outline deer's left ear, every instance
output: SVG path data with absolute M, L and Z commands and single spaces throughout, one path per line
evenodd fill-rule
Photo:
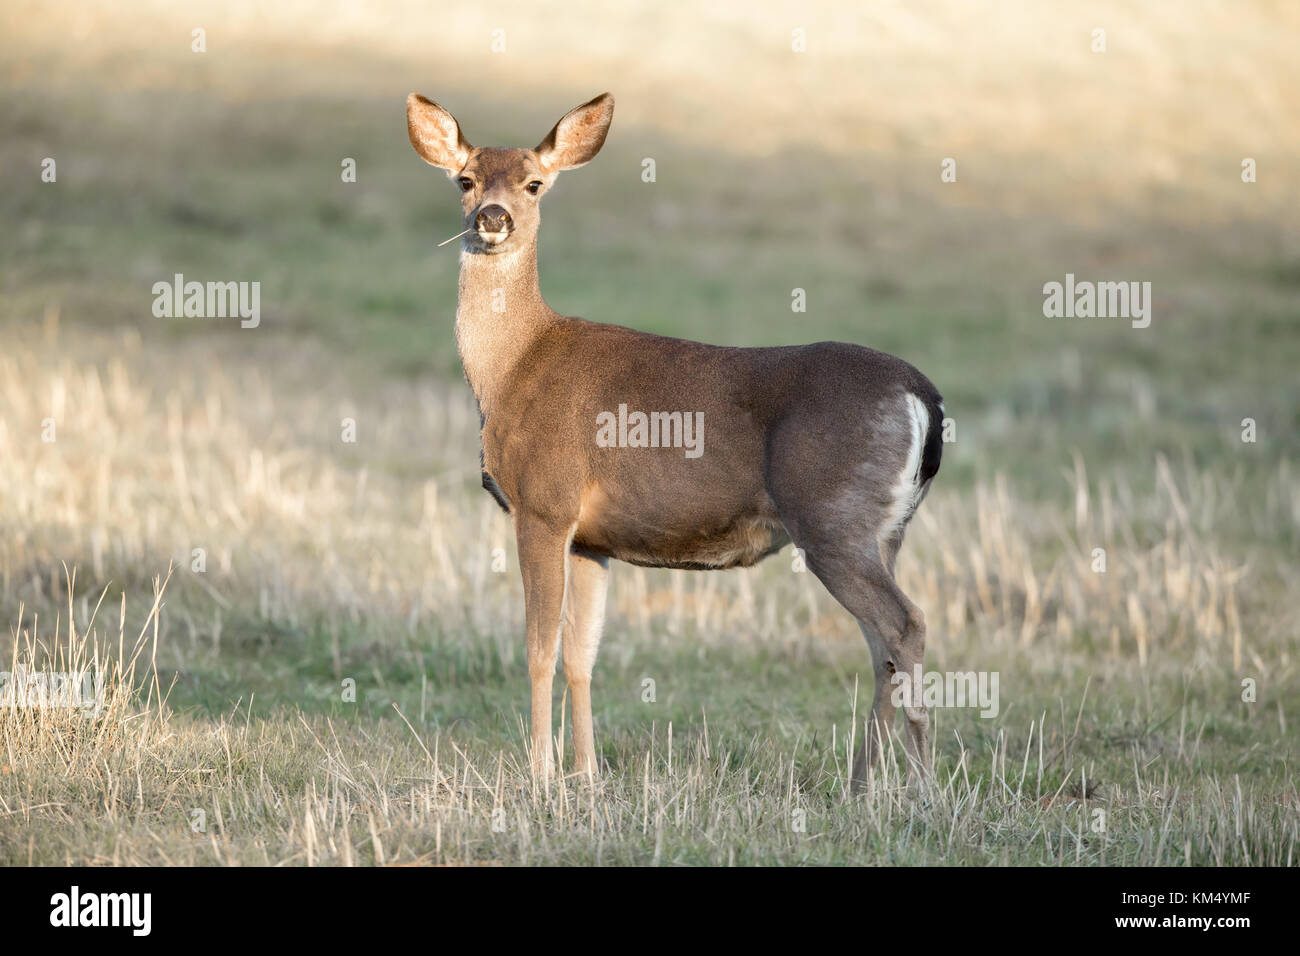
M 412 146 L 427 163 L 454 173 L 463 168 L 473 148 L 464 137 L 455 118 L 439 105 L 417 93 L 411 93 L 407 99 L 408 133 Z
M 556 172 L 580 167 L 594 158 L 604 144 L 612 119 L 615 99 L 607 92 L 568 112 L 556 125 L 535 150 L 547 171 Z

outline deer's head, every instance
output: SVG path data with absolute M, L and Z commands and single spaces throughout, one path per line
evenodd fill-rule
M 467 141 L 454 117 L 435 103 L 414 92 L 407 97 L 408 134 L 414 149 L 427 163 L 447 171 L 461 194 L 466 249 L 474 253 L 491 254 L 503 252 L 535 238 L 540 224 L 539 202 L 561 171 L 580 167 L 595 157 L 604 143 L 613 115 L 614 98 L 607 92 L 565 114 L 535 149 L 475 148 Z

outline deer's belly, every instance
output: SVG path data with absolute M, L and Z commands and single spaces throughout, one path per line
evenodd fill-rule
M 699 570 L 749 566 L 774 553 L 791 541 L 787 532 L 772 510 L 761 505 L 734 511 L 722 518 L 714 514 L 702 515 L 687 505 L 679 509 L 618 506 L 598 494 L 584 496 L 583 509 L 574 538 L 574 546 L 636 565 Z

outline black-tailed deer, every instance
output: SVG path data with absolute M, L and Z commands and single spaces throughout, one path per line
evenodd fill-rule
M 879 351 L 844 343 L 764 348 L 717 347 L 559 315 L 540 294 L 537 261 L 540 201 L 560 172 L 587 164 L 602 148 L 612 119 L 614 100 L 606 93 L 567 113 L 535 149 L 473 148 L 450 113 L 416 93 L 406 100 L 409 139 L 423 160 L 447 171 L 461 192 L 463 226 L 456 335 L 463 366 L 481 411 L 482 484 L 514 518 L 525 596 L 527 654 L 532 687 L 532 767 L 543 780 L 553 772 L 552 684 L 560 641 L 570 696 L 576 771 L 596 771 L 589 685 L 603 622 L 609 558 L 651 567 L 717 569 L 751 565 L 791 542 L 804 551 L 807 566 L 858 621 L 871 650 L 876 680 L 871 723 L 855 760 L 853 783 L 865 779 L 894 723 L 891 674 L 909 675 L 924 661 L 924 615 L 897 587 L 892 570 L 905 528 L 940 466 L 943 405 L 935 387 L 912 365 Z M 928 716 L 923 706 L 906 707 L 908 756 L 913 768 L 928 767 Z

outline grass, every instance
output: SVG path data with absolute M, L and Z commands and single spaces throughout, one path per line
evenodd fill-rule
M 593 790 L 579 779 L 540 793 L 526 775 L 522 611 L 508 521 L 474 486 L 474 416 L 461 387 L 429 379 L 350 394 L 310 345 L 277 356 L 275 380 L 206 343 L 154 353 L 101 333 L 77 332 L 77 347 L 101 358 L 73 364 L 61 336 L 36 327 L 10 330 L 4 421 L 39 421 L 33 396 L 60 396 L 68 429 L 51 445 L 4 434 L 3 452 L 30 481 L 8 487 L 1 601 L 63 610 L 14 618 L 12 654 L 30 670 L 57 670 L 46 654 L 86 661 L 95 606 L 116 599 L 156 644 L 157 677 L 115 685 L 108 710 L 76 749 L 30 711 L 0 718 L 6 772 L 0 775 L 0 859 L 14 863 L 558 862 L 1291 864 L 1298 816 L 1291 722 L 1300 690 L 1286 605 L 1297 571 L 1278 544 L 1294 535 L 1295 481 L 1286 464 L 1263 478 L 1264 494 L 1242 501 L 1232 476 L 1208 474 L 1189 457 L 1091 477 L 1081 457 L 1055 500 L 1024 501 L 1005 478 L 966 491 L 938 486 L 915 522 L 898 573 L 931 621 L 930 669 L 999 671 L 1002 707 L 992 720 L 958 709 L 935 713 L 936 789 L 918 796 L 899 781 L 900 756 L 875 791 L 855 801 L 844 790 L 850 734 L 860 733 L 870 671 L 855 627 L 786 555 L 747 571 L 710 575 L 618 569 L 596 685 L 597 743 L 608 770 Z M 362 441 L 342 455 L 335 421 L 345 411 L 357 417 Z M 155 612 L 146 567 L 178 566 Z M 82 557 L 85 584 L 43 570 L 68 554 Z M 1107 572 L 1092 571 L 1092 547 L 1107 549 Z M 1243 677 L 1257 681 L 1257 701 L 1241 702 Z
M 96 40 L 71 42 L 53 18 L 8 11 L 0 65 L 0 459 L 0 658 L 11 671 L 103 672 L 101 713 L 0 707 L 0 863 L 449 863 L 1294 865 L 1300 816 L 1294 731 L 1300 699 L 1294 602 L 1300 510 L 1296 192 L 1292 17 L 1268 6 L 1197 12 L 1198 32 L 1126 3 L 1101 4 L 1113 50 L 1100 60 L 1071 45 L 1095 24 L 1070 11 L 971 20 L 952 3 L 915 13 L 889 8 L 838 25 L 831 9 L 808 9 L 817 54 L 786 63 L 787 23 L 710 4 L 635 58 L 619 47 L 660 15 L 634 6 L 604 22 L 608 43 L 574 56 L 562 17 L 542 27 L 509 2 L 496 11 L 517 45 L 500 64 L 502 91 L 540 71 L 528 103 L 476 85 L 478 11 L 435 30 L 414 5 L 364 19 L 143 5 L 127 31 L 92 4 L 77 23 Z M 410 152 L 399 113 L 406 91 L 419 88 L 453 108 L 475 141 L 517 143 L 608 82 L 571 72 L 580 60 L 619 79 L 616 127 L 600 159 L 563 179 L 545 208 L 541 283 L 550 303 L 569 313 L 733 345 L 845 338 L 905 355 L 938 382 L 958 431 L 899 560 L 899 582 L 929 619 L 928 669 L 999 673 L 1000 713 L 944 708 L 932 715 L 936 778 L 924 792 L 905 787 L 898 753 L 867 795 L 850 797 L 844 778 L 871 692 L 867 653 L 852 620 L 784 553 L 754 569 L 705 575 L 616 567 L 593 701 L 603 776 L 539 789 L 528 776 L 522 598 L 509 521 L 479 489 L 477 417 L 451 343 L 456 254 L 432 245 L 457 231 L 453 189 Z M 1152 281 L 1153 326 L 1044 319 L 1041 285 L 1065 275 Z M 262 327 L 152 318 L 150 286 L 173 275 L 262 282 Z M 171 44 L 198 18 L 212 37 L 206 59 Z M 867 51 L 888 84 L 840 82 Z M 1261 155 L 1259 189 L 1239 183 L 1240 153 Z M 960 184 L 938 185 L 937 157 L 959 155 Z M 1089 137 L 1066 136 L 1071 115 L 1094 117 Z M 343 156 L 358 159 L 358 183 L 338 181 Z M 42 157 L 58 158 L 58 183 L 39 181 Z M 794 287 L 808 291 L 808 313 L 789 311 Z M 656 158 L 657 182 L 640 181 L 643 157 Z M 346 417 L 357 420 L 358 442 L 340 441 Z
M 531 784 L 515 732 L 499 718 L 519 666 L 473 658 L 473 646 L 428 651 L 462 677 L 426 685 L 407 679 L 355 707 L 322 703 L 270 707 L 238 702 L 223 713 L 179 713 L 133 684 L 128 668 L 110 671 L 105 709 L 94 721 L 41 709 L 11 712 L 0 728 L 7 759 L 3 779 L 25 784 L 0 831 L 0 858 L 10 863 L 175 864 L 565 863 L 570 864 L 925 864 L 1291 865 L 1297 846 L 1295 783 L 1276 789 L 1259 781 L 1285 766 L 1285 728 L 1272 732 L 1247 707 L 1224 719 L 1198 720 L 1200 696 L 1214 681 L 1183 681 L 1181 706 L 1167 713 L 1133 701 L 1154 691 L 1148 675 L 1108 675 L 1100 681 L 1111 701 L 1090 709 L 1086 685 L 1076 710 L 1058 713 L 1049 693 L 1016 696 L 1020 717 L 985 729 L 940 727 L 935 780 L 922 792 L 907 789 L 893 760 L 863 796 L 847 796 L 852 721 L 820 723 L 852 714 L 850 687 L 794 701 L 790 694 L 826 680 L 826 662 L 789 654 L 709 654 L 709 679 L 699 676 L 701 656 L 671 651 L 654 655 L 654 669 L 674 676 L 674 693 L 651 705 L 621 704 L 611 688 L 637 674 L 636 653 L 622 657 L 603 681 L 614 704 L 602 709 L 603 751 L 612 769 L 597 781 L 569 778 L 545 790 Z M 69 627 L 67 638 L 25 644 L 29 664 L 51 667 L 89 661 L 86 636 Z M 469 712 L 444 726 L 425 717 L 449 697 Z M 717 685 L 741 677 L 747 688 L 717 708 Z M 272 691 L 303 682 L 300 673 L 267 674 Z M 716 708 L 712 722 L 691 709 L 706 698 Z M 400 721 L 374 712 L 388 698 Z

